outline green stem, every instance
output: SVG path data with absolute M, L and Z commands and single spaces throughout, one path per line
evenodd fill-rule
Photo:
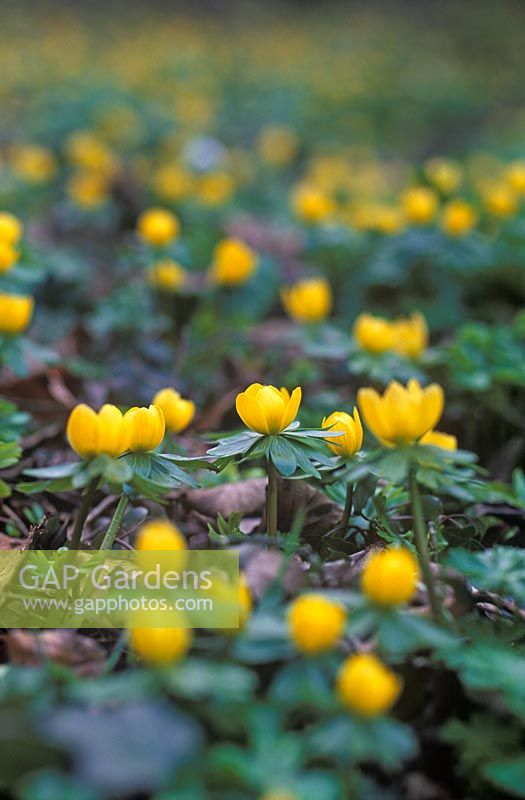
M 122 520 L 123 515 L 129 501 L 129 499 L 127 495 L 123 493 L 120 498 L 112 519 L 99 549 L 102 550 L 111 550 L 113 545 L 114 540 L 119 530 Z
M 267 464 L 268 480 L 266 510 L 267 533 L 275 542 L 277 533 L 277 494 L 278 490 L 277 475 L 277 471 L 270 457 L 268 459 Z
M 436 590 L 434 575 L 432 571 L 430 556 L 427 540 L 427 529 L 424 517 L 420 493 L 414 470 L 411 469 L 409 475 L 409 487 L 411 502 L 414 528 L 415 542 L 419 557 L 422 575 L 426 586 L 433 617 L 436 622 L 443 622 L 443 615 L 439 599 Z
M 97 489 L 99 480 L 96 476 L 88 485 L 84 495 L 83 496 L 78 510 L 72 534 L 69 545 L 69 550 L 76 550 L 80 549 L 83 529 Z
M 353 503 L 353 484 L 349 483 L 347 485 L 345 503 L 342 517 L 340 525 L 340 529 L 344 532 L 348 529 L 349 521 L 351 515 Z

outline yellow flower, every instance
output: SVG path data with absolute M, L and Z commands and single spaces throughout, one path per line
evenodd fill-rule
M 444 404 L 443 389 L 436 383 L 422 388 L 417 380 L 411 379 L 406 388 L 396 381 L 391 381 L 382 397 L 373 388 L 361 388 L 358 393 L 358 403 L 366 425 L 378 440 L 388 446 L 398 446 L 416 442 L 436 425 L 442 414 Z
M 47 148 L 36 145 L 15 146 L 11 155 L 11 163 L 14 170 L 18 175 L 29 183 L 38 184 L 48 182 L 53 176 L 57 167 L 56 159 L 52 151 Z
M 256 269 L 258 260 L 257 254 L 244 242 L 235 238 L 225 238 L 218 243 L 214 249 L 210 273 L 211 279 L 218 284 L 229 285 L 236 285 L 244 283 L 252 276 Z
M 67 192 L 70 198 L 79 206 L 85 208 L 95 208 L 101 206 L 107 201 L 110 193 L 109 185 L 107 179 L 104 175 L 92 172 L 78 172 L 69 178 L 67 185 Z
M 423 445 L 428 445 L 441 448 L 441 449 L 453 451 L 457 450 L 457 438 L 453 435 L 448 434 L 435 430 L 431 430 L 424 435 L 420 440 L 419 443 Z
M 463 172 L 461 166 L 455 162 L 451 160 L 443 158 L 432 158 L 427 161 L 424 168 L 425 177 L 442 193 L 448 195 L 453 193 L 460 187 L 463 177 Z
M 301 184 L 293 191 L 292 198 L 292 207 L 295 214 L 298 218 L 308 223 L 317 223 L 322 222 L 332 215 L 335 211 L 335 207 L 331 198 L 322 190 L 312 185 Z
M 193 187 L 192 175 L 186 170 L 176 165 L 166 165 L 160 167 L 155 174 L 153 180 L 153 187 L 158 196 L 163 200 L 170 202 L 174 202 L 190 194 Z
M 176 526 L 167 520 L 162 519 L 158 519 L 147 522 L 140 528 L 135 541 L 135 546 L 138 551 L 179 551 L 187 549 L 187 544 L 185 538 Z
M 118 168 L 117 160 L 112 150 L 94 133 L 90 131 L 77 131 L 70 136 L 66 144 L 66 154 L 69 161 L 84 173 L 97 174 L 108 177 L 114 176 Z
M 353 416 L 345 412 L 336 411 L 322 420 L 322 428 L 334 431 L 342 431 L 344 435 L 336 437 L 327 437 L 326 441 L 329 447 L 335 454 L 345 458 L 349 458 L 356 454 L 360 449 L 362 445 L 363 435 L 363 431 L 359 414 L 358 409 L 354 407 Z
M 332 649 L 340 638 L 343 632 L 346 619 L 346 613 L 343 607 L 319 594 L 307 594 L 297 598 L 291 605 L 288 612 L 288 624 L 290 637 L 300 651 L 308 655 L 314 655 Z
M 279 167 L 288 164 L 295 156 L 297 152 L 299 143 L 297 135 L 293 129 L 287 126 L 281 125 L 268 125 L 261 130 L 257 142 L 257 149 L 263 161 L 270 165 Z
M 410 318 L 401 318 L 391 323 L 394 336 L 394 340 L 392 348 L 395 353 L 410 358 L 415 358 L 419 357 L 428 345 L 428 330 L 425 319 L 422 314 L 418 312 L 414 312 Z
M 416 225 L 428 225 L 434 218 L 437 212 L 438 206 L 438 195 L 431 189 L 424 186 L 415 186 L 406 190 L 402 195 L 401 201 L 404 212 L 408 221 Z
M 154 666 L 165 666 L 180 660 L 185 656 L 191 644 L 192 638 L 192 632 L 185 628 L 142 628 L 138 627 L 130 629 L 129 636 L 131 646 L 135 653 L 148 663 Z
M 23 225 L 19 218 L 9 212 L 5 211 L 0 213 L 0 241 L 7 243 L 9 245 L 16 246 L 23 235 Z
M 151 451 L 157 448 L 163 440 L 165 433 L 165 422 L 162 410 L 157 405 L 150 405 L 149 408 L 143 407 L 134 407 L 128 410 L 124 415 L 124 419 L 128 427 L 129 441 L 129 449 L 133 452 L 146 452 Z
M 32 296 L 14 295 L 0 293 L 0 334 L 13 335 L 17 335 L 25 331 L 30 324 L 34 308 L 34 302 Z
M 300 387 L 295 388 L 291 394 L 284 388 L 278 389 L 274 386 L 255 383 L 248 387 L 245 391 L 238 394 L 236 400 L 236 410 L 244 424 L 253 431 L 263 434 L 270 435 L 279 433 L 289 426 L 296 418 L 301 399 L 302 392 Z
M 444 232 L 450 236 L 455 237 L 461 237 L 469 233 L 475 226 L 477 222 L 477 216 L 471 205 L 460 199 L 456 199 L 449 202 L 444 208 L 441 222 L 441 226 Z
M 521 195 L 525 194 L 525 161 L 516 161 L 511 164 L 508 167 L 505 174 L 507 182 L 513 191 Z
M 165 388 L 156 393 L 153 399 L 152 403 L 160 408 L 164 416 L 167 429 L 176 434 L 186 429 L 193 419 L 195 412 L 195 405 L 193 401 L 182 398 L 180 394 L 175 389 L 169 388 Z
M 152 265 L 148 272 L 148 281 L 150 285 L 156 289 L 171 292 L 176 292 L 186 283 L 187 277 L 186 271 L 181 265 L 174 261 L 169 259 L 156 262 Z
M 374 552 L 367 559 L 361 577 L 361 587 L 365 595 L 375 604 L 385 606 L 394 606 L 404 604 L 410 601 L 415 594 L 419 577 L 419 572 L 417 560 L 408 549 L 392 547 Z
M 402 680 L 385 665 L 374 654 L 363 654 L 350 655 L 342 664 L 337 674 L 336 683 L 336 691 L 341 702 L 352 711 L 364 717 L 373 717 L 382 715 L 389 711 L 397 700 L 402 688 Z
M 69 443 L 73 450 L 84 459 L 89 459 L 102 454 L 108 455 L 114 458 L 118 457 L 129 449 L 129 435 L 127 421 L 118 408 L 112 405 L 104 405 L 98 413 L 85 404 L 80 404 L 73 409 L 68 419 L 66 432 Z
M 167 245 L 177 237 L 180 229 L 180 224 L 178 219 L 173 213 L 168 210 L 160 208 L 151 208 L 144 211 L 139 217 L 137 223 L 137 231 L 141 239 L 146 243 L 153 246 L 163 246 Z
M 353 329 L 353 335 L 360 347 L 370 353 L 379 354 L 386 352 L 393 349 L 395 340 L 394 331 L 390 322 L 382 317 L 377 317 L 367 313 L 362 313 L 355 321 Z
M 281 289 L 281 297 L 283 305 L 288 315 L 298 323 L 315 323 L 324 320 L 330 313 L 333 302 L 332 292 L 329 283 L 323 278 L 313 278 L 301 280 L 289 287 Z
M 403 212 L 398 208 L 393 206 L 377 205 L 374 210 L 373 228 L 384 235 L 393 235 L 398 233 L 403 229 L 405 222 L 405 218 Z
M 204 205 L 213 207 L 221 205 L 227 202 L 233 194 L 235 184 L 232 176 L 222 173 L 214 173 L 202 176 L 197 185 L 197 198 Z
M 0 275 L 9 271 L 15 264 L 19 257 L 19 253 L 13 245 L 5 240 L 0 239 Z
M 512 216 L 516 213 L 518 206 L 518 200 L 516 195 L 511 188 L 503 183 L 487 188 L 484 193 L 483 198 L 484 205 L 487 211 L 494 216 L 503 218 Z

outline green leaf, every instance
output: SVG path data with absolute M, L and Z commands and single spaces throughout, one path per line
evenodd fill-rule
M 498 788 L 518 798 L 525 798 L 525 756 L 518 755 L 495 763 L 490 763 L 484 766 L 482 770 L 483 776 Z
M 503 596 L 509 596 L 519 603 L 525 603 L 525 549 L 501 546 L 497 545 L 489 549 L 475 553 L 459 548 L 450 551 L 446 558 L 446 564 L 469 578 L 476 588 L 495 592 Z
M 23 474 L 40 479 L 55 479 L 73 476 L 84 467 L 84 462 L 71 462 L 45 468 L 24 470 Z
M 207 451 L 207 455 L 216 458 L 228 457 L 243 454 L 249 451 L 254 444 L 263 437 L 262 435 L 251 431 L 245 431 L 243 433 L 224 439 L 217 445 Z
M 279 472 L 285 477 L 289 477 L 294 474 L 297 467 L 297 461 L 292 447 L 285 438 L 277 435 L 270 438 L 269 454 L 272 461 Z

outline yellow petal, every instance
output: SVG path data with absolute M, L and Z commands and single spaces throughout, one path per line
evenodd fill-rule
M 302 391 L 300 387 L 296 387 L 287 401 L 285 407 L 282 422 L 282 430 L 288 427 L 296 418 L 302 397 Z
M 101 407 L 98 415 L 99 437 L 99 453 L 104 453 L 113 457 L 117 457 L 128 449 L 127 426 L 124 426 L 123 420 L 123 416 L 119 409 L 113 405 L 108 404 Z
M 73 450 L 83 458 L 89 458 L 98 454 L 98 418 L 96 413 L 88 406 L 84 404 L 80 404 L 75 407 L 68 418 L 66 432 L 68 440 Z

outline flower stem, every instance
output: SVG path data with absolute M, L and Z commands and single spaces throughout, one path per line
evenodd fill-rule
M 120 497 L 120 498 L 112 519 L 99 549 L 102 550 L 108 550 L 112 549 L 114 540 L 119 530 L 124 512 L 130 499 L 124 492 Z
M 268 459 L 267 464 L 268 480 L 266 510 L 267 534 L 275 541 L 277 533 L 277 494 L 278 490 L 277 475 L 277 471 L 270 457 Z
M 69 550 L 76 550 L 80 549 L 82 535 L 87 516 L 91 507 L 98 484 L 99 479 L 95 476 L 88 485 L 79 507 L 75 521 L 69 545 Z
M 420 493 L 414 470 L 411 469 L 409 475 L 409 489 L 411 501 L 416 549 L 418 553 L 423 579 L 426 586 L 433 617 L 436 622 L 443 622 L 443 617 L 442 610 L 436 590 L 434 575 L 432 571 L 430 557 L 427 540 L 427 529 L 424 517 Z
M 339 527 L 342 532 L 345 532 L 348 528 L 349 521 L 351 514 L 353 503 L 353 484 L 348 482 L 346 492 L 345 503 L 342 516 L 340 525 Z

